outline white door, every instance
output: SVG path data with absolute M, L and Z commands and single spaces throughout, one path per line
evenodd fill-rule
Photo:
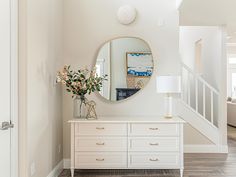
M 11 168 L 11 135 L 12 131 L 11 124 L 11 34 L 11 14 L 11 0 L 0 0 L 0 177 L 12 177 L 14 172 Z

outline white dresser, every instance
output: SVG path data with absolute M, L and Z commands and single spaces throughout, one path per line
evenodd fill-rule
M 71 126 L 71 171 L 72 177 L 74 176 L 74 169 L 180 169 L 180 176 L 183 177 L 183 125 L 185 122 L 181 119 L 177 117 L 170 119 L 155 117 L 101 117 L 96 120 L 88 120 L 78 119 L 70 120 Z

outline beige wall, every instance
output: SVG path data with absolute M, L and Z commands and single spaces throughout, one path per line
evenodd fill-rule
M 22 177 L 28 177 L 28 162 L 27 143 L 27 65 L 26 67 L 27 61 L 27 17 L 27 0 L 21 0 L 19 4 L 19 103 L 19 155 L 19 176 Z
M 21 126 L 26 128 L 25 132 L 27 133 L 27 148 L 22 146 L 26 152 L 27 162 L 27 174 L 22 170 L 21 175 L 24 177 L 31 176 L 30 171 L 30 167 L 32 163 L 35 163 L 36 172 L 32 177 L 46 177 L 52 170 L 62 159 L 62 148 L 60 153 L 57 146 L 62 145 L 62 136 L 61 87 L 55 85 L 55 74 L 57 69 L 61 66 L 62 50 L 62 30 L 63 0 L 42 0 L 38 1 L 30 0 L 20 1 L 20 53 L 20 71 L 25 71 L 20 74 L 20 81 L 23 81 L 20 85 L 20 93 L 25 94 L 24 97 L 20 97 L 20 103 L 24 104 L 21 109 L 20 116 L 25 116 L 28 120 L 24 120 L 27 124 Z
M 163 95 L 157 94 L 155 86 L 155 79 L 157 74 L 161 75 L 170 74 L 179 74 L 180 72 L 178 45 L 179 40 L 178 36 L 179 28 L 178 13 L 176 10 L 176 4 L 175 0 L 148 0 L 148 4 L 146 0 L 127 0 L 125 3 L 132 5 L 137 9 L 138 15 L 136 20 L 133 24 L 126 26 L 119 24 L 116 18 L 116 13 L 119 7 L 124 5 L 124 2 L 117 0 L 67 0 L 64 6 L 64 64 L 69 64 L 76 68 L 87 66 L 92 68 L 95 63 L 98 51 L 102 44 L 110 39 L 122 36 L 129 36 L 138 37 L 145 40 L 150 46 L 153 53 L 155 66 L 154 70 L 154 74 L 150 81 L 143 91 L 138 93 L 130 99 L 115 104 L 102 99 L 99 95 L 93 94 L 88 98 L 95 100 L 97 104 L 97 111 L 98 115 L 102 115 L 109 116 L 109 115 L 132 116 L 138 115 L 140 116 L 163 115 Z M 70 127 L 67 121 L 73 118 L 72 111 L 72 100 L 70 95 L 64 91 L 63 98 L 63 146 L 64 150 L 63 154 L 64 158 L 70 158 Z M 190 127 L 186 127 L 185 144 L 207 144 L 210 142 L 201 135 Z M 158 20 L 164 20 L 166 25 L 159 27 L 158 25 Z M 194 134 L 194 140 L 191 138 Z
M 203 135 L 201 134 L 195 129 L 190 125 L 188 124 L 187 123 L 184 127 L 184 144 L 187 145 L 208 145 L 213 144 L 212 142 Z
M 105 41 L 120 36 L 132 36 L 142 38 L 148 42 L 153 53 L 155 65 L 154 75 L 145 89 L 132 98 L 120 103 L 111 103 L 106 101 L 99 96 L 94 94 L 88 98 L 95 100 L 97 104 L 97 111 L 98 115 L 115 115 L 138 116 L 163 115 L 163 95 L 156 94 L 155 81 L 155 75 L 176 74 L 180 72 L 178 53 L 178 12 L 176 11 L 175 0 L 149 0 L 147 4 L 147 0 L 126 0 L 125 4 L 130 4 L 137 8 L 138 14 L 137 20 L 129 26 L 124 26 L 118 23 L 116 19 L 116 13 L 118 8 L 124 3 L 119 0 L 64 0 L 42 0 L 38 1 L 28 0 L 21 1 L 23 27 L 20 32 L 20 42 L 22 49 L 20 49 L 21 57 L 20 65 L 22 81 L 21 92 L 26 95 L 19 101 L 27 106 L 22 109 L 21 117 L 27 117 L 27 130 L 28 150 L 25 152 L 28 157 L 28 174 L 30 171 L 30 164 L 35 161 L 36 167 L 36 172 L 35 177 L 43 177 L 48 175 L 49 173 L 62 158 L 62 154 L 58 152 L 58 147 L 62 142 L 63 136 L 63 158 L 70 158 L 70 128 L 67 120 L 72 119 L 72 101 L 71 96 L 63 91 L 62 100 L 62 106 L 60 87 L 53 85 L 53 80 L 57 69 L 61 67 L 60 63 L 62 52 L 63 51 L 64 64 L 70 64 L 75 68 L 86 66 L 93 67 L 99 49 Z M 185 142 L 188 144 L 204 144 L 209 142 L 190 127 L 186 127 Z M 166 25 L 159 27 L 158 25 L 158 20 L 164 20 Z M 64 116 L 62 122 L 61 112 Z M 63 35 L 64 40 L 60 40 Z

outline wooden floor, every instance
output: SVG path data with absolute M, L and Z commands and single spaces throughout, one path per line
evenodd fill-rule
M 228 136 L 229 150 L 229 154 L 185 154 L 185 164 L 184 177 L 236 177 L 236 128 L 228 127 Z M 179 177 L 179 170 L 80 170 L 75 172 L 75 177 Z M 70 177 L 70 171 L 65 169 L 59 177 Z

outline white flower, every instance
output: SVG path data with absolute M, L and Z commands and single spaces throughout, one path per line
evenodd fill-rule
M 61 82 L 61 78 L 58 76 L 57 75 L 57 80 L 56 80 L 58 83 Z

